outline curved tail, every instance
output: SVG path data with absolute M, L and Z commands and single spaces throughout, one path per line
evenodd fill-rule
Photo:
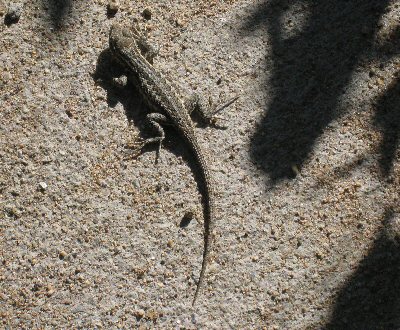
M 199 293 L 203 286 L 203 283 L 207 267 L 210 261 L 210 254 L 212 242 L 212 231 L 214 224 L 215 219 L 214 216 L 214 194 L 212 181 L 206 161 L 194 136 L 194 134 L 190 136 L 185 136 L 189 141 L 189 143 L 192 147 L 199 166 L 200 174 L 204 187 L 203 191 L 204 211 L 204 246 L 203 257 L 200 275 L 194 297 L 192 303 L 193 307 L 198 297 Z

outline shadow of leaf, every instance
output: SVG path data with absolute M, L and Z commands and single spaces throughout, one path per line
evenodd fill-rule
M 378 26 L 378 22 L 388 5 L 390 0 L 368 1 L 356 0 L 320 1 L 312 0 L 304 1 L 292 0 L 280 1 L 275 0 L 262 3 L 243 25 L 242 30 L 248 34 L 265 24 L 272 49 L 271 79 L 265 83 L 273 86 L 273 96 L 266 109 L 264 117 L 253 136 L 250 151 L 251 157 L 269 176 L 272 182 L 295 177 L 296 173 L 293 168 L 300 169 L 313 150 L 316 140 L 321 136 L 328 125 L 343 112 L 340 106 L 341 97 L 360 63 L 373 51 L 373 42 Z M 305 26 L 301 27 L 294 35 L 287 35 L 283 22 L 288 10 L 295 4 L 301 4 L 309 11 Z
M 325 328 L 326 330 L 347 329 L 398 329 L 400 326 L 400 235 L 399 231 L 393 231 L 390 226 L 394 225 L 394 212 L 390 209 L 384 214 L 383 221 L 383 227 L 367 256 L 363 259 L 358 268 L 339 293 L 330 322 Z

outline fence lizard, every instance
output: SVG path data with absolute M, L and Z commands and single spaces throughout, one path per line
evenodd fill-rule
M 127 76 L 137 89 L 151 112 L 147 115 L 147 119 L 153 130 L 157 132 L 157 136 L 144 140 L 137 146 L 140 150 L 149 143 L 158 143 L 158 154 L 160 151 L 162 142 L 165 136 L 162 125 L 170 125 L 176 129 L 190 148 L 196 159 L 200 170 L 200 177 L 203 181 L 204 189 L 204 245 L 203 258 L 200 275 L 192 305 L 194 305 L 203 283 L 207 265 L 209 261 L 212 242 L 212 231 L 215 219 L 214 194 L 213 185 L 208 165 L 198 143 L 190 116 L 191 110 L 197 110 L 210 124 L 214 118 L 214 115 L 235 101 L 237 96 L 225 104 L 211 111 L 207 109 L 199 97 L 195 97 L 185 104 L 178 96 L 174 89 L 160 73 L 155 70 L 151 63 L 154 56 L 154 52 L 140 32 L 135 27 L 129 28 L 114 24 L 111 28 L 109 38 L 110 49 L 119 63 L 123 65 L 127 72 Z

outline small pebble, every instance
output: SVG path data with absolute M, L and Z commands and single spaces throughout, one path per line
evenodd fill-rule
M 71 110 L 70 109 L 66 109 L 65 111 L 66 115 L 70 118 L 73 118 L 73 114 Z
M 20 192 L 17 190 L 11 190 L 10 192 L 12 196 L 16 197 L 20 195 Z
M 59 253 L 59 257 L 60 259 L 64 259 L 67 255 L 67 254 L 64 250 Z
M 133 313 L 136 318 L 140 319 L 144 317 L 145 315 L 145 311 L 143 309 L 139 309 Z
M 123 87 L 127 86 L 128 82 L 128 80 L 127 76 L 123 75 L 123 76 L 113 78 L 112 80 L 113 84 L 117 87 Z
M 5 83 L 7 83 L 12 80 L 12 74 L 9 72 L 4 72 L 2 75 L 2 81 Z
M 177 27 L 183 27 L 184 25 L 183 21 L 178 18 L 178 19 L 175 20 L 175 23 Z
M 18 22 L 20 18 L 22 10 L 22 8 L 20 4 L 10 3 L 8 9 L 7 13 L 5 17 L 5 24 L 9 26 L 10 25 Z
M 6 5 L 5 7 L 4 1 L 0 0 L 0 16 L 4 16 L 6 12 Z
M 135 189 L 139 189 L 140 187 L 140 185 L 139 180 L 135 179 L 134 181 L 133 179 L 133 185 Z
M 44 182 L 39 182 L 38 187 L 39 185 L 39 190 L 43 192 L 47 190 L 48 187 L 46 183 Z
M 16 218 L 19 218 L 21 215 L 20 211 L 14 206 L 12 205 L 8 205 L 5 207 L 6 213 L 10 216 L 12 216 Z
M 187 227 L 190 223 L 195 217 L 195 215 L 194 211 L 187 211 L 182 219 L 180 223 L 180 227 L 183 228 Z
M 52 285 L 48 285 L 47 288 L 47 292 L 46 294 L 48 297 L 54 294 L 55 290 L 53 286 Z
M 159 318 L 159 314 L 156 310 L 152 309 L 150 311 L 149 309 L 146 316 L 146 320 L 147 319 L 154 322 Z
M 107 9 L 107 16 L 110 17 L 114 17 L 118 11 L 119 9 L 119 4 L 118 0 L 111 0 L 108 2 Z
M 149 8 L 147 8 L 143 11 L 142 15 L 146 20 L 150 20 L 152 15 L 151 9 Z

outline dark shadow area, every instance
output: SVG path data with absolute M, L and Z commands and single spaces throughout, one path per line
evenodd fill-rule
M 14 4 L 10 4 L 8 9 L 4 16 L 4 24 L 9 27 L 10 26 L 13 24 L 19 23 L 18 22 L 19 20 L 21 15 L 22 9 L 23 8 L 19 5 Z
M 339 107 L 341 97 L 358 67 L 366 58 L 370 58 L 374 47 L 374 40 L 379 20 L 384 13 L 390 0 L 340 0 L 336 1 L 326 0 L 273 0 L 264 3 L 248 18 L 242 28 L 243 33 L 247 34 L 266 25 L 272 50 L 272 57 L 268 65 L 272 73 L 271 78 L 267 83 L 273 87 L 272 99 L 267 106 L 266 113 L 253 137 L 250 151 L 252 159 L 268 174 L 273 182 L 286 178 L 293 178 L 296 174 L 293 167 L 300 169 L 312 151 L 315 143 L 332 120 L 341 115 Z M 296 27 L 297 22 L 292 22 L 292 32 L 288 34 L 288 25 L 283 24 L 287 13 L 295 4 L 301 12 L 307 13 L 304 25 Z
M 71 15 L 73 7 L 73 3 L 77 1 L 69 0 L 42 0 L 42 7 L 48 14 L 52 27 L 56 31 L 61 30 L 64 22 L 69 15 Z
M 327 330 L 358 329 L 356 330 L 366 329 L 370 330 L 377 329 L 400 329 L 400 233 L 391 227 L 391 223 L 393 219 L 393 211 L 388 209 L 383 218 L 383 227 L 367 256 L 363 259 L 358 268 L 339 293 L 330 322 L 325 328 Z
M 140 95 L 128 79 L 125 84 L 120 82 L 119 84 L 118 79 L 126 75 L 125 69 L 114 59 L 110 50 L 106 48 L 99 56 L 93 78 L 97 84 L 101 86 L 107 93 L 107 104 L 113 109 L 118 103 L 122 103 L 126 115 L 129 121 L 133 121 L 137 124 L 144 120 L 146 116 L 146 109 L 143 107 Z
M 399 145 L 400 133 L 400 81 L 398 77 L 389 87 L 385 94 L 377 101 L 377 108 L 375 116 L 375 123 L 381 130 L 383 135 L 380 147 L 380 165 L 383 176 L 389 176 L 391 173 L 397 150 Z
M 4 22 L 5 25 L 9 27 L 10 26 L 13 24 L 16 24 L 19 20 L 19 18 L 14 18 L 7 15 L 5 15 Z
M 382 131 L 383 139 L 380 146 L 380 165 L 381 171 L 384 176 L 390 176 L 395 159 L 397 150 L 399 145 L 400 133 L 400 71 L 397 71 L 394 79 L 385 92 L 376 102 L 376 111 L 374 121 L 376 126 Z M 379 52 L 383 57 L 390 58 L 400 53 L 400 25 L 393 32 L 388 35 L 383 45 L 380 47 Z
M 184 228 L 188 227 L 194 216 L 195 215 L 191 212 L 187 212 L 181 220 L 179 226 L 180 228 Z

